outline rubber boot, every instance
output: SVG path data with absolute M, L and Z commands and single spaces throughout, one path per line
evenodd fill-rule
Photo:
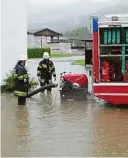
M 26 98 L 24 97 L 18 97 L 18 105 L 25 105 L 26 103 Z

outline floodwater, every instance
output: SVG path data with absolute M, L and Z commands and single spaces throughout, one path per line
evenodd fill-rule
M 113 107 L 113 106 L 101 103 L 96 100 L 91 96 L 89 96 L 84 100 L 79 101 L 69 100 L 62 100 L 60 97 L 59 92 L 55 100 L 57 88 L 53 88 L 51 96 L 46 94 L 42 95 L 38 94 L 27 100 L 26 106 L 18 106 L 16 98 L 11 94 L 2 94 L 1 101 L 1 140 L 2 138 L 1 147 L 2 157 L 16 157 L 47 157 L 45 156 L 52 157 L 62 156 L 65 157 L 78 157 L 109 156 L 113 156 L 128 157 L 128 108 Z M 57 78 L 59 81 L 59 73 L 66 70 L 73 72 L 85 72 L 85 68 L 81 66 L 72 66 L 69 59 L 74 60 L 75 56 L 74 58 L 68 58 L 67 63 L 65 58 L 61 59 L 54 59 L 58 76 Z M 36 67 L 39 61 L 40 60 L 30 60 L 28 64 L 29 71 L 33 77 L 36 76 Z M 52 103 L 55 101 L 55 104 Z

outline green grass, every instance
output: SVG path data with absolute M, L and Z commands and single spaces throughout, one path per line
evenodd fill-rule
M 85 60 L 76 60 L 71 63 L 74 65 L 83 65 L 84 67 L 85 63 Z
M 51 58 L 58 57 L 69 57 L 73 55 L 68 53 L 63 53 L 51 52 L 51 57 L 50 55 Z

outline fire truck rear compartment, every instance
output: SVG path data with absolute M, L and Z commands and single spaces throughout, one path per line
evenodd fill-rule
M 107 27 L 109 28 L 99 28 L 99 57 L 100 55 L 99 62 L 99 71 L 100 82 L 128 82 L 128 29 L 127 27 L 123 27 L 111 28 Z

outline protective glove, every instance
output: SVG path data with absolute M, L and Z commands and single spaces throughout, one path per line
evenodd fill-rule
M 24 83 L 28 82 L 27 81 L 27 79 L 24 79 Z

